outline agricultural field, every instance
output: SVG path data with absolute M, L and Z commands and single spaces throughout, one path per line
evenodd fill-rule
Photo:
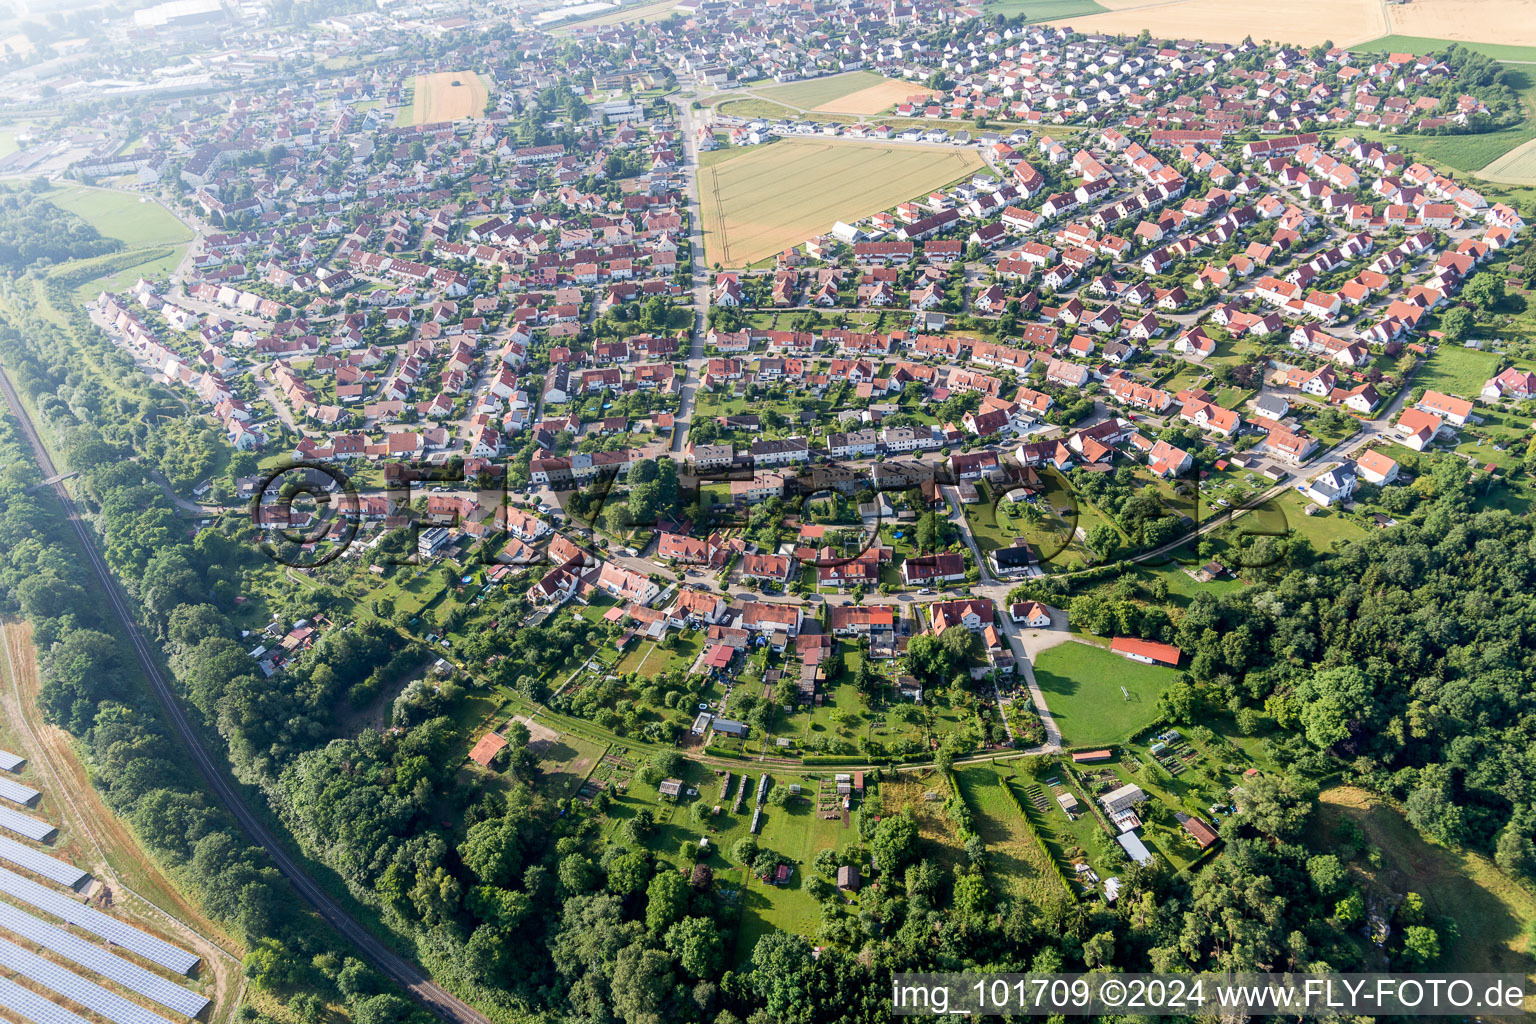
M 1135 35 L 1146 28 L 1158 39 L 1197 38 L 1218 42 L 1240 43 L 1244 38 L 1280 40 L 1309 47 L 1330 40 L 1343 43 L 1380 37 L 1388 32 L 1382 5 L 1374 0 L 1274 0 L 1265 3 L 1224 0 L 1175 0 L 1163 2 L 1144 0 L 1100 0 L 1107 13 L 1054 20 L 1080 32 Z
M 988 854 L 987 872 L 995 887 L 1014 896 L 1040 905 L 1062 890 L 1060 880 L 1029 823 L 1021 818 L 1018 808 L 1005 790 L 1007 783 L 994 766 L 973 765 L 954 771 L 966 803 L 974 814 L 977 831 L 986 846 Z
M 403 126 L 439 123 L 478 117 L 484 113 L 488 94 L 483 80 L 472 71 L 456 71 L 418 75 L 412 80 L 413 102 L 409 108 L 402 108 L 398 114 L 396 123 Z
M 1442 50 L 1454 43 L 1497 60 L 1517 62 L 1536 61 L 1536 45 L 1518 45 L 1447 38 L 1444 33 L 1451 23 L 1446 22 L 1435 25 L 1436 31 L 1442 34 L 1438 37 L 1428 37 L 1403 34 L 1394 34 L 1354 45 L 1354 49 L 1388 53 L 1409 53 L 1420 55 Z M 1400 26 L 1411 5 L 1401 5 L 1391 13 L 1395 27 Z M 1440 0 L 1425 0 L 1421 5 L 1432 10 Z M 1478 3 L 1479 9 L 1485 5 Z M 1493 34 L 1485 34 L 1489 39 Z
M 1323 791 L 1309 827 L 1310 843 L 1321 850 L 1338 843 L 1350 824 L 1361 830 L 1370 849 L 1380 852 L 1381 862 L 1376 868 L 1360 862 L 1351 869 L 1373 889 L 1380 887 L 1416 892 L 1424 898 L 1428 913 L 1451 918 L 1458 924 L 1459 940 L 1450 946 L 1441 968 L 1453 971 L 1529 973 L 1533 926 L 1536 922 L 1536 897 L 1502 872 L 1482 854 L 1431 844 L 1403 818 L 1403 814 L 1376 796 L 1354 787 L 1340 786 Z
M 700 171 L 700 188 L 709 261 L 739 268 L 773 255 L 833 226 L 837 221 L 854 221 L 970 174 L 984 164 L 975 151 L 853 142 L 785 139 L 746 156 Z
M 1389 16 L 1390 26 L 1394 33 L 1409 37 L 1481 43 L 1479 51 L 1501 60 L 1531 60 L 1536 41 L 1536 18 L 1532 17 L 1531 5 L 1523 0 L 1414 0 L 1414 2 L 1391 6 Z M 1339 43 L 1354 43 L 1353 38 L 1340 36 Z M 1378 41 L 1372 40 L 1372 48 L 1376 48 Z M 1380 42 L 1392 41 L 1396 35 Z
M 1536 138 L 1526 142 L 1490 163 L 1479 172 L 1479 176 L 1491 181 L 1508 184 L 1536 186 Z
M 1157 698 L 1176 676 L 1174 669 L 1133 661 L 1092 643 L 1068 642 L 1039 653 L 1034 665 L 1034 674 L 1068 747 L 1088 747 L 1108 745 L 1123 741 L 1158 716 Z M 1129 700 L 1120 692 L 1122 687 L 1129 693 Z
M 118 239 L 131 248 L 181 243 L 190 240 L 191 232 L 173 215 L 161 205 L 146 197 L 112 190 L 72 186 L 52 191 L 44 195 L 47 201 L 82 218 L 104 236 Z
M 913 95 L 922 94 L 933 95 L 934 91 L 917 84 L 891 79 L 871 71 L 855 71 L 755 90 L 765 98 L 787 106 L 810 111 L 858 114 L 878 114 Z

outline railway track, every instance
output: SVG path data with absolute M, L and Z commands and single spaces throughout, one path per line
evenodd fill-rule
M 299 895 L 367 960 L 413 996 L 422 1005 L 444 1019 L 459 1024 L 490 1024 L 490 1019 L 431 980 L 424 972 L 390 950 L 323 890 L 246 805 L 203 742 L 157 664 L 154 653 L 143 636 L 62 479 L 51 485 L 109 604 L 177 734 L 211 790 L 256 845 L 261 846 Z M 0 389 L 14 414 L 46 480 L 60 476 L 4 368 L 0 366 Z

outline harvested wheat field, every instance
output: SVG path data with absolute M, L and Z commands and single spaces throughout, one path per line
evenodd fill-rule
M 866 115 L 881 113 L 915 96 L 928 97 L 938 95 L 934 90 L 898 80 L 888 80 L 827 102 L 811 109 L 818 111 Z
M 1080 33 L 1135 34 L 1148 29 L 1156 39 L 1194 38 L 1217 42 L 1237 43 L 1250 36 L 1257 42 L 1271 41 L 1310 46 L 1331 40 L 1341 44 L 1376 38 L 1389 32 L 1380 0 L 1170 0 L 1148 3 L 1143 0 L 1098 0 L 1109 12 L 1056 20 L 1052 25 L 1069 25 Z
M 812 139 L 785 139 L 702 170 L 699 179 L 708 260 L 730 267 L 742 267 L 776 254 L 830 228 L 838 221 L 852 222 L 962 178 L 983 166 L 982 158 L 975 150 Z
M 1531 140 L 1516 148 L 1493 162 L 1478 172 L 1478 176 L 1487 180 L 1499 183 L 1514 185 L 1536 186 L 1536 140 Z
M 404 125 L 432 124 L 479 117 L 484 113 L 488 93 L 484 83 L 476 73 L 465 71 L 443 72 L 415 76 L 413 83 L 413 104 L 401 111 L 396 123 Z
M 1390 8 L 1391 30 L 1396 34 L 1471 42 L 1482 42 L 1513 46 L 1536 46 L 1536 0 L 1413 0 L 1409 3 L 1394 5 Z M 1350 38 L 1340 38 L 1340 43 L 1361 41 Z

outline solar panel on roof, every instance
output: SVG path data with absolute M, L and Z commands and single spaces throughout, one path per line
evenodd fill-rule
M 25 764 L 25 758 L 7 751 L 0 750 L 0 768 L 6 771 L 15 772 L 20 771 Z
M 87 873 L 67 863 L 40 852 L 8 838 L 0 836 L 0 860 L 16 864 L 43 877 L 73 889 L 89 877 Z
M 29 804 L 40 795 L 38 791 L 22 784 L 9 779 L 0 778 L 0 796 L 17 803 L 24 805 Z
M 0 807 L 0 827 L 36 841 L 46 841 L 56 833 L 56 827 L 47 822 L 4 807 Z
M 210 1002 L 207 998 L 111 953 L 73 934 L 58 928 L 0 900 L 0 927 L 71 960 L 92 971 L 177 1012 L 194 1018 Z
M 0 939 L 0 964 L 55 992 L 116 1024 L 172 1024 L 168 1020 L 64 968 L 4 939 Z
M 0 1008 L 8 1009 L 37 1024 L 90 1024 L 86 1019 L 7 979 L 0 977 Z
M 61 919 L 161 966 L 182 974 L 190 972 L 199 962 L 199 957 L 11 871 L 0 866 L 0 891 L 48 914 Z

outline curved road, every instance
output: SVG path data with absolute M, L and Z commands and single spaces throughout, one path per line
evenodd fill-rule
M 248 808 L 203 743 L 155 661 L 153 651 L 141 635 L 125 601 L 62 480 L 52 485 L 101 588 L 126 634 L 145 673 L 177 733 L 213 793 L 256 844 L 262 847 L 294 889 L 371 963 L 414 996 L 423 1005 L 446 1020 L 468 1024 L 490 1024 L 488 1018 L 435 983 L 418 968 L 395 954 L 340 907 L 308 874 Z M 5 370 L 0 367 L 0 389 L 15 415 L 46 480 L 58 474 Z

